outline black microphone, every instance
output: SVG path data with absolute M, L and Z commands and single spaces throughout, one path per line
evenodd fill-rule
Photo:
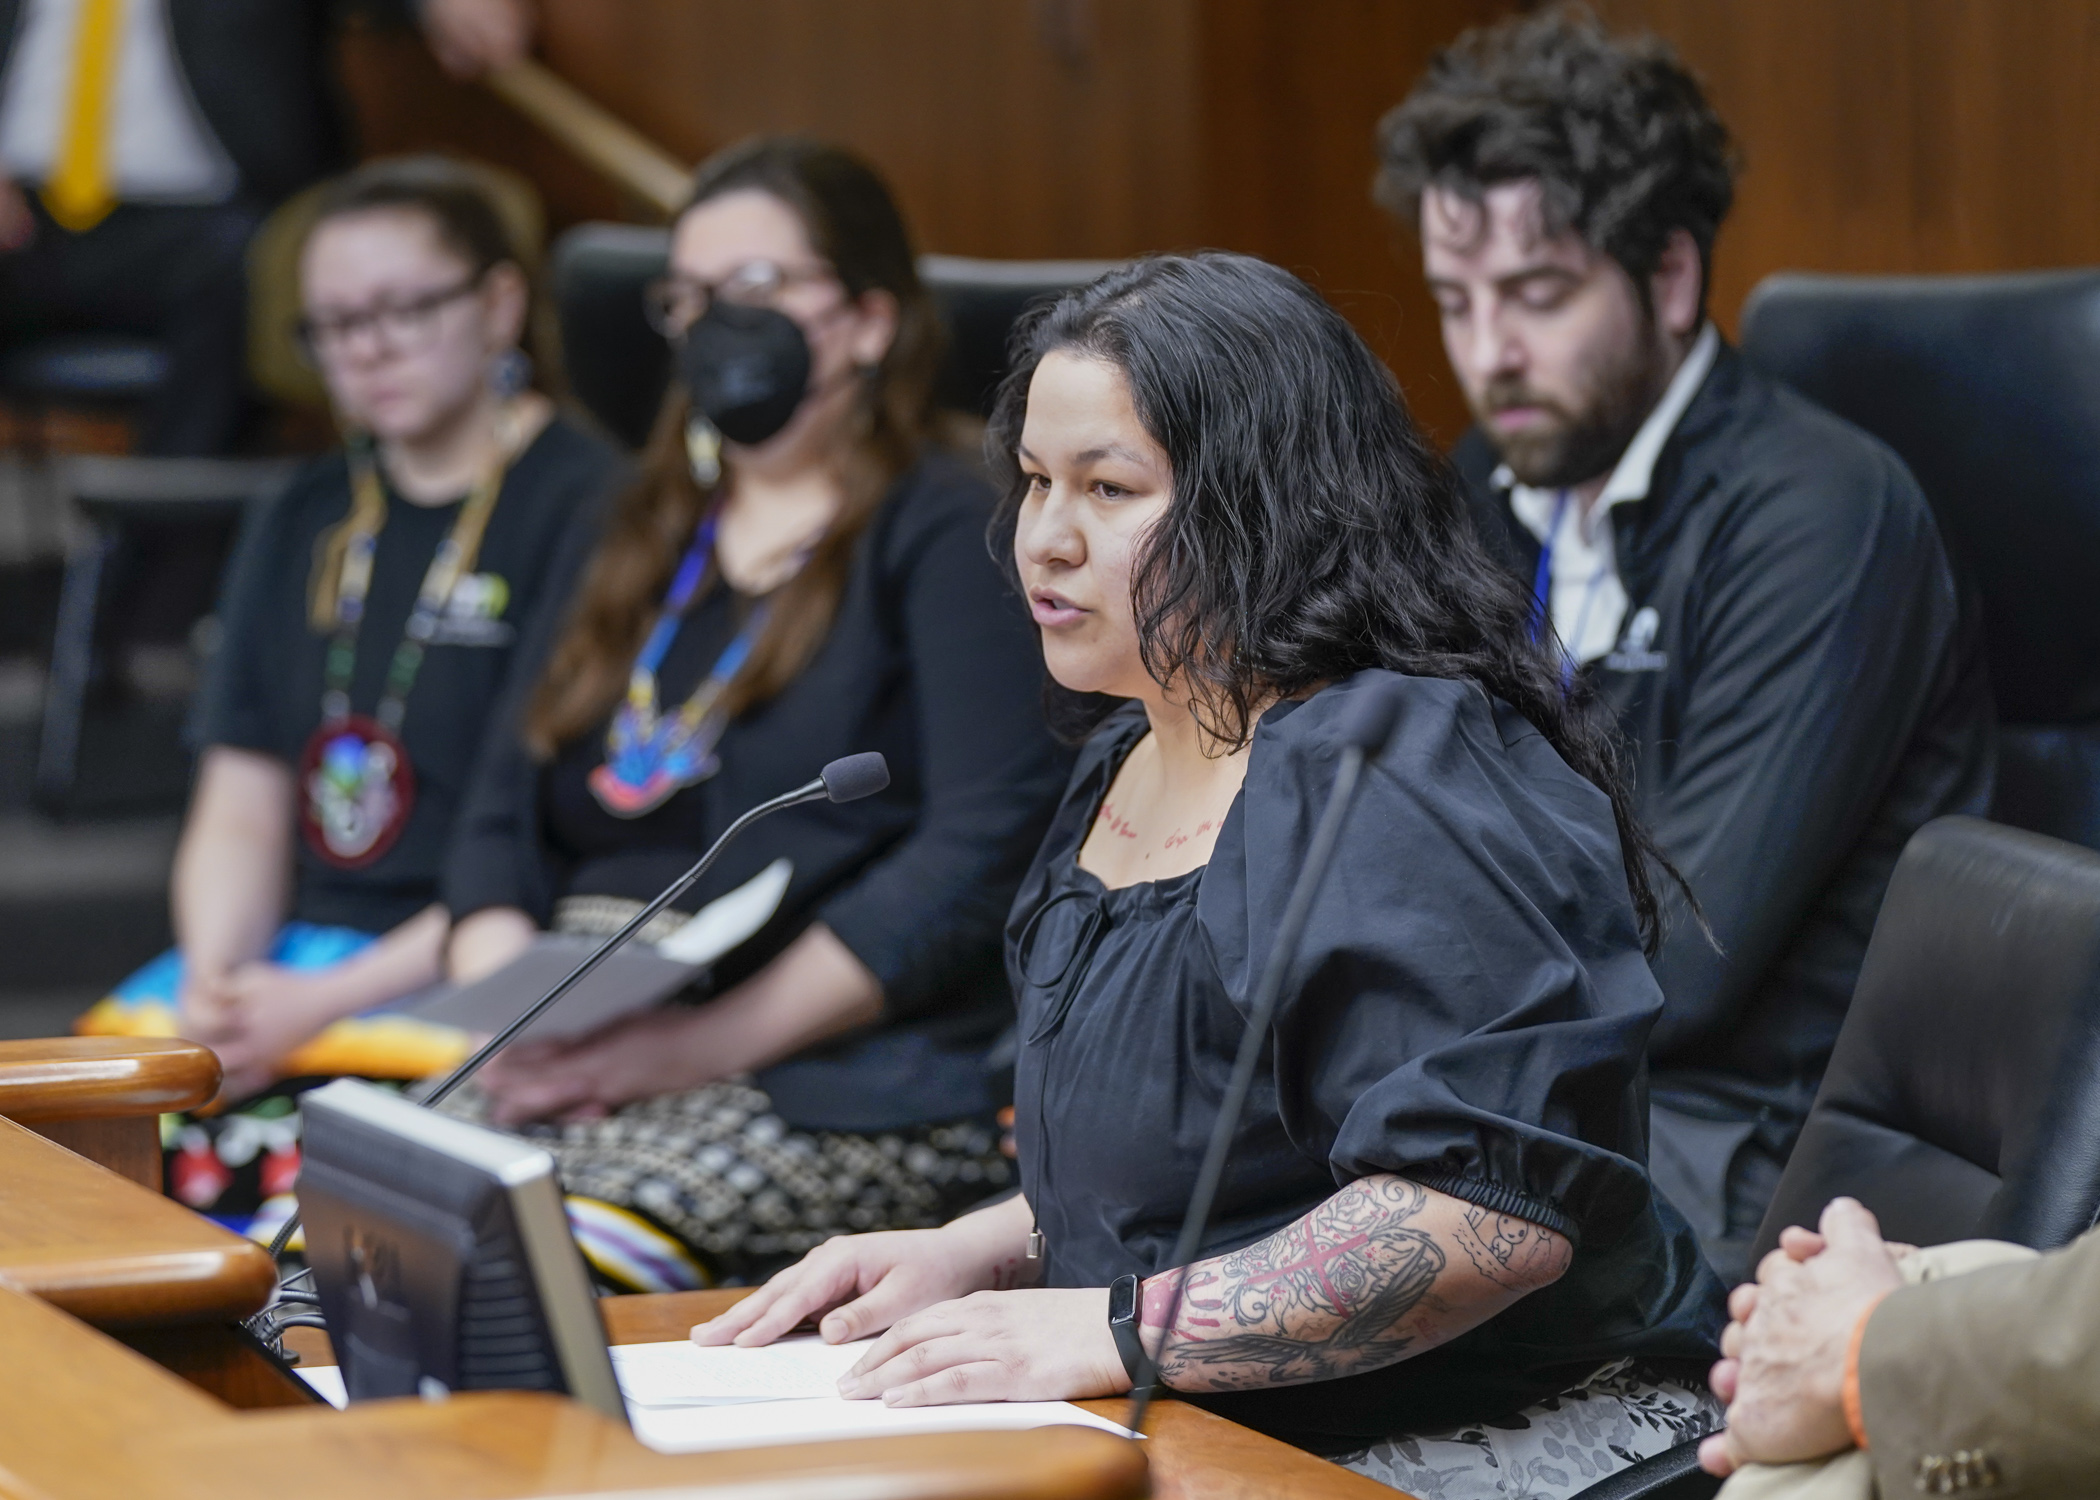
M 1334 782 L 1255 989 L 1231 1077 L 1219 1110 L 1172 1258 L 1178 1272 L 1157 1349 L 1145 1347 L 1142 1286 L 1137 1311 L 1140 1354 L 1126 1428 L 1140 1434 L 1155 1385 L 1159 1355 L 1178 1320 L 1187 1275 L 1206 1234 L 1232 1141 L 1249 1093 L 1262 1046 L 1310 916 L 1312 906 L 1333 859 L 1341 828 L 1366 762 L 1376 756 L 1390 736 L 1399 712 L 1399 690 L 1387 679 L 1368 680 L 1343 708 L 1338 728 L 1343 752 Z
M 748 810 L 729 826 L 695 864 L 582 960 L 569 974 L 461 1064 L 421 1101 L 427 1108 L 438 1105 L 529 1026 L 704 875 L 729 843 L 753 823 L 780 810 L 819 800 L 841 803 L 862 799 L 886 789 L 891 778 L 881 753 L 867 752 L 836 759 L 824 766 L 817 779 Z M 301 1221 L 296 1210 L 274 1237 L 268 1251 L 273 1260 L 280 1256 Z

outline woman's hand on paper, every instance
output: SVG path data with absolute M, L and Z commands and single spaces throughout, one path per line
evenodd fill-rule
M 1025 1255 L 1033 1215 L 1025 1199 L 1017 1194 L 958 1218 L 940 1229 L 844 1235 L 828 1240 L 717 1318 L 691 1330 L 695 1344 L 756 1346 L 769 1343 L 813 1318 L 821 1318 L 819 1333 L 827 1342 L 840 1343 L 869 1337 L 924 1309 L 981 1290 L 1016 1287 L 1035 1279 L 1041 1267 Z
M 756 1346 L 768 1343 L 819 1317 L 819 1332 L 826 1342 L 840 1343 L 870 1336 L 904 1317 L 989 1284 L 989 1272 L 967 1237 L 950 1235 L 947 1230 L 913 1230 L 837 1236 L 821 1245 L 720 1316 L 691 1330 L 695 1344 Z
M 880 1399 L 890 1406 L 928 1406 L 969 1402 L 1070 1400 L 1115 1395 L 1131 1387 L 1107 1321 L 1109 1291 L 1105 1288 L 983 1291 L 939 1304 L 896 1322 L 840 1382 L 840 1394 L 850 1399 Z

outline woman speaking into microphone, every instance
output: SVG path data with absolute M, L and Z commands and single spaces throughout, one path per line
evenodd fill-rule
M 650 1290 L 767 1268 L 844 1229 L 937 1225 L 1006 1182 L 982 1053 L 1012 1018 L 999 955 L 1002 921 L 1062 786 L 1066 762 L 1042 720 L 1042 667 L 1024 606 L 985 549 L 994 493 L 968 464 L 935 444 L 932 393 L 942 336 L 902 221 L 879 177 L 848 153 L 806 141 L 762 138 L 703 164 L 650 306 L 681 371 L 633 486 L 615 508 L 521 715 L 522 736 L 487 766 L 448 870 L 454 974 L 469 979 L 501 967 L 542 929 L 609 934 L 683 871 L 741 811 L 809 780 L 830 759 L 880 751 L 893 779 L 880 796 L 783 812 L 733 847 L 662 928 L 735 891 L 764 919 L 714 965 L 708 986 L 567 1044 L 519 1044 L 489 1065 L 463 1107 L 540 1139 L 558 1156 L 584 1249 L 602 1274 Z
M 1027 326 L 992 425 L 991 454 L 1006 474 L 1005 533 L 1055 681 L 1114 704 L 1088 743 L 1008 922 L 1008 965 L 1021 1013 L 1016 1105 L 1022 1193 L 935 1231 L 836 1238 L 693 1336 L 702 1343 L 767 1342 L 814 1315 L 829 1340 L 881 1334 L 841 1388 L 898 1404 L 1101 1396 L 1130 1388 L 1141 1337 L 1169 1388 L 1421 1495 L 1572 1494 L 1612 1467 L 1702 1433 L 1718 1412 L 1697 1370 L 1719 1328 L 1722 1290 L 1646 1176 L 1641 1054 L 1661 1000 L 1642 953 L 1658 922 L 1648 842 L 1631 821 L 1604 729 L 1564 697 L 1552 656 L 1532 639 L 1528 602 L 1471 538 L 1455 481 L 1410 424 L 1390 377 L 1335 311 L 1289 274 L 1241 256 L 1142 261 L 1067 295 Z M 1245 1025 L 1245 1009 L 1335 775 L 1353 699 L 1364 691 L 1394 694 L 1398 724 L 1364 775 L 1289 975 L 1224 1175 L 1217 1213 L 1172 1323 L 1174 1245 Z

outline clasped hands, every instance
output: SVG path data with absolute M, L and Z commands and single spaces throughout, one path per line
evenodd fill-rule
M 840 1394 L 849 1399 L 878 1399 L 894 1407 L 992 1401 L 1081 1399 L 1119 1394 L 1130 1386 L 1107 1323 L 1107 1288 L 993 1290 L 995 1254 L 986 1254 L 979 1220 L 1002 1215 L 993 1208 L 941 1229 L 841 1236 L 828 1241 L 729 1310 L 692 1330 L 695 1344 L 756 1346 L 768 1343 L 814 1318 L 823 1340 L 834 1344 L 881 1334 L 839 1384 Z
M 218 974 L 186 974 L 178 999 L 178 1028 L 184 1037 L 210 1047 L 219 1058 L 223 1073 L 219 1099 L 236 1102 L 260 1092 L 276 1079 L 286 1058 L 335 1018 L 326 971 L 301 971 L 257 959 Z
M 1722 1358 L 1713 1368 L 1709 1384 L 1717 1396 L 1728 1402 L 1727 1429 L 1700 1444 L 1700 1462 L 1709 1473 L 1725 1476 L 1747 1462 L 1781 1464 L 1824 1458 L 1854 1446 L 1843 1408 L 1843 1387 L 1853 1330 L 1887 1292 L 1902 1284 L 1899 1262 L 1913 1247 L 1885 1242 L 1874 1215 L 1854 1199 L 1840 1197 L 1825 1207 L 1817 1232 L 1792 1226 L 1759 1265 L 1756 1281 L 1738 1286 L 1729 1298 L 1730 1321 L 1721 1338 Z

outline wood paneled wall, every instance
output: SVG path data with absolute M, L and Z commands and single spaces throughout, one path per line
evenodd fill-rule
M 1301 272 L 1338 302 L 1400 374 L 1420 417 L 1446 439 L 1464 423 L 1409 243 L 1369 204 L 1373 126 L 1440 46 L 1466 27 L 1521 9 L 1522 0 L 732 0 L 541 0 L 544 57 L 580 87 L 688 160 L 757 130 L 798 130 L 835 138 L 867 154 L 891 179 L 925 249 L 1000 257 L 1112 256 L 1211 245 L 1256 252 Z M 1596 0 L 1610 24 L 1652 28 L 1672 40 L 1708 82 L 1747 159 L 1738 206 L 1719 243 L 1714 307 L 1731 330 L 1743 296 L 1761 276 L 1780 268 L 1910 271 L 1990 270 L 2100 262 L 2100 0 Z M 542 183 L 556 225 L 633 209 L 481 91 L 446 82 L 411 36 L 363 35 L 349 47 L 345 69 L 369 150 L 449 145 L 518 167 Z
M 1410 258 L 1397 254 L 1393 227 L 1369 203 L 1373 125 L 1443 40 L 1507 7 L 1499 0 L 1001 0 L 542 0 L 543 56 L 572 82 L 687 160 L 756 131 L 795 130 L 840 140 L 868 156 L 889 177 L 925 250 L 1000 257 L 1113 257 L 1216 245 L 1263 255 L 1294 268 L 1332 295 L 1408 381 L 1424 419 L 1453 436 L 1462 420 Z M 384 152 L 448 145 L 519 168 L 544 186 L 555 225 L 621 212 L 617 196 L 566 161 L 480 91 L 448 82 L 410 35 L 353 36 L 345 68 L 367 151 Z
M 1650 28 L 1671 41 L 1705 80 L 1745 155 L 1737 207 L 1717 246 L 1715 307 L 1730 325 L 1750 287 L 1775 269 L 1814 269 L 1888 273 L 1994 271 L 2100 263 L 2100 4 L 2093 0 L 1603 0 L 1598 9 L 1612 25 Z

